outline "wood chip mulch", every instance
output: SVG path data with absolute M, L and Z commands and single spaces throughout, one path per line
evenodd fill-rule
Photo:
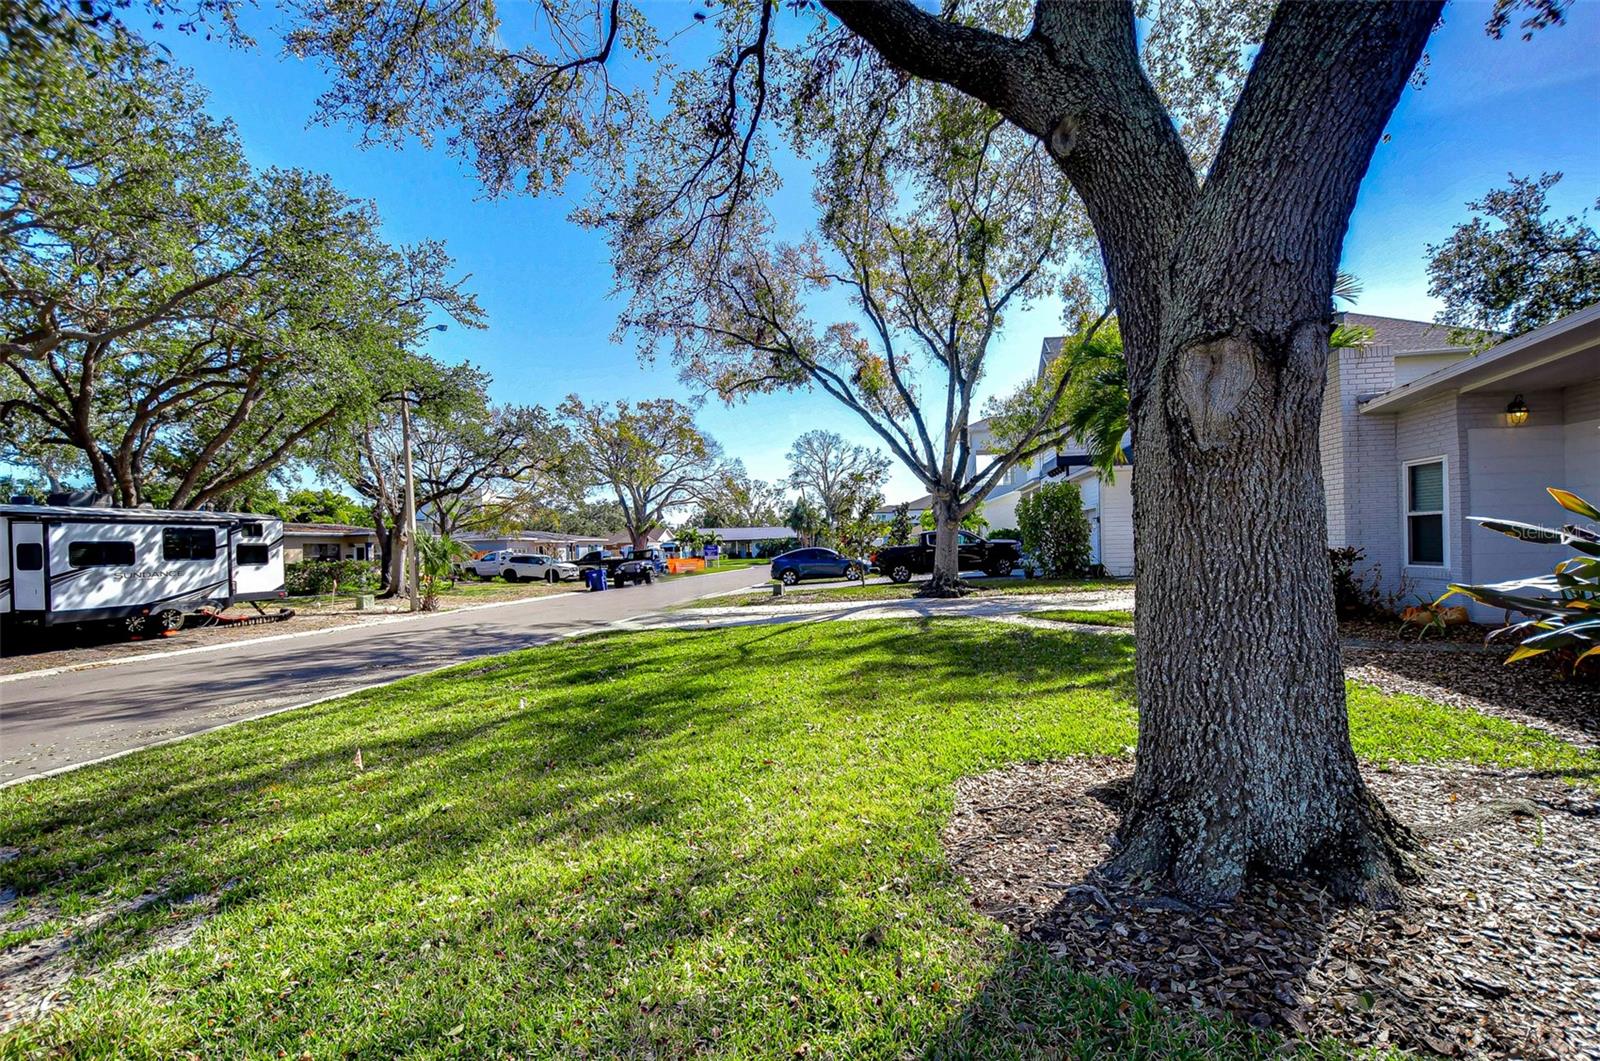
M 1380 642 L 1394 642 L 1406 645 L 1424 645 L 1453 644 L 1481 646 L 1494 627 L 1476 623 L 1469 623 L 1422 629 L 1417 626 L 1402 623 L 1394 617 L 1372 618 L 1340 617 L 1339 630 L 1341 638 Z
M 1121 759 L 1079 759 L 1018 766 L 962 780 L 944 840 L 954 866 L 969 882 L 975 906 L 1078 968 L 1131 979 L 1176 1010 L 1233 1015 L 1255 1026 L 1310 1040 L 1331 1036 L 1357 1047 L 1399 1047 L 1437 1056 L 1600 1057 L 1600 800 L 1593 791 L 1529 773 L 1461 767 L 1402 766 L 1366 772 L 1374 791 L 1405 821 L 1427 837 L 1429 866 L 1426 882 L 1409 890 L 1405 908 L 1391 913 L 1344 907 L 1313 886 L 1252 882 L 1231 906 L 1203 911 L 1096 875 L 1118 817 L 1116 807 L 1131 764 Z

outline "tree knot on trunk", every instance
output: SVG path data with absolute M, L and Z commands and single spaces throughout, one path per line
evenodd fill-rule
M 1231 335 L 1186 346 L 1178 353 L 1176 367 L 1176 392 L 1187 415 L 1196 444 L 1202 450 L 1219 449 L 1228 444 L 1237 430 L 1240 410 L 1247 395 L 1255 384 L 1258 370 L 1255 344 L 1245 339 Z
M 1079 124 L 1076 118 L 1066 114 L 1055 124 L 1046 137 L 1046 145 L 1052 156 L 1059 160 L 1067 158 L 1075 148 L 1079 133 Z

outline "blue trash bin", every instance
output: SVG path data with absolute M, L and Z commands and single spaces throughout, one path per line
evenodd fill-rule
M 586 585 L 590 591 L 601 591 L 607 589 L 606 578 L 606 571 L 602 568 L 589 568 L 584 573 Z

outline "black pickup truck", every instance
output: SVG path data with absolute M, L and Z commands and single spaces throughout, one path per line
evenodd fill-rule
M 603 568 L 607 573 L 608 582 L 618 586 L 630 584 L 653 583 L 655 574 L 653 562 L 644 559 L 634 560 L 618 554 L 601 551 L 591 551 L 574 562 L 581 572 L 593 568 Z
M 988 540 L 966 531 L 959 531 L 959 567 L 961 571 L 980 570 L 994 577 L 1007 576 L 1021 561 L 1020 542 L 1005 539 Z M 923 532 L 915 544 L 904 546 L 888 546 L 879 551 L 873 558 L 875 566 L 895 582 L 902 583 L 909 581 L 913 575 L 931 573 L 933 569 L 936 532 Z

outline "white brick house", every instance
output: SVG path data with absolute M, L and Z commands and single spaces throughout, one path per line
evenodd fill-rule
M 1591 498 L 1600 495 L 1600 304 L 1478 353 L 1449 345 L 1443 328 L 1351 314 L 1347 323 L 1371 325 L 1377 334 L 1369 346 L 1332 352 L 1323 406 L 1321 440 L 1330 545 L 1362 548 L 1368 571 L 1376 570 L 1383 591 L 1409 601 L 1439 597 L 1449 583 L 1495 583 L 1546 570 L 1561 553 L 1522 543 L 1469 523 L 1467 516 L 1494 516 L 1544 525 L 1559 525 L 1564 515 L 1544 490 L 1557 485 Z M 1488 609 L 1475 605 L 1482 618 L 1493 618 Z
M 1600 496 L 1600 304 L 1478 353 L 1449 342 L 1449 328 L 1430 323 L 1354 314 L 1344 315 L 1343 323 L 1371 328 L 1374 337 L 1367 345 L 1331 351 L 1322 409 L 1320 441 L 1330 547 L 1358 547 L 1365 555 L 1360 571 L 1400 605 L 1435 600 L 1450 583 L 1494 583 L 1547 571 L 1563 553 L 1510 539 L 1469 522 L 1467 516 L 1491 516 L 1555 527 L 1566 518 L 1544 489 L 1559 486 L 1591 499 Z M 1132 506 L 1099 501 L 1097 557 L 1113 574 L 1132 553 Z M 1086 470 L 1073 478 L 1083 480 L 1086 508 L 1098 494 L 1087 485 L 1095 473 Z M 1495 620 L 1500 614 L 1481 605 L 1470 605 L 1480 620 Z M 1118 488 L 1133 477 L 1131 468 L 1116 478 Z

